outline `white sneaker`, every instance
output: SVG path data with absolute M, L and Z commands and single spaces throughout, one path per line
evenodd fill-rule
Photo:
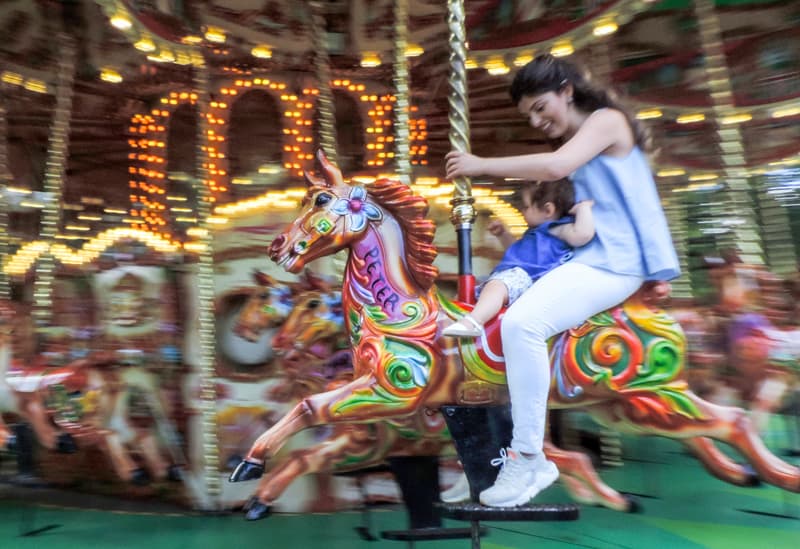
M 492 460 L 491 465 L 502 467 L 493 486 L 481 492 L 479 498 L 483 505 L 494 507 L 516 507 L 527 503 L 540 492 L 551 485 L 558 478 L 559 474 L 557 467 L 542 454 L 532 458 L 527 458 L 510 448 L 500 450 L 500 457 Z
M 469 315 L 464 315 L 461 319 L 454 323 L 443 329 L 442 335 L 446 337 L 473 338 L 480 337 L 483 332 L 484 327 Z
M 468 480 L 465 473 L 462 472 L 454 484 L 448 489 L 441 493 L 440 497 L 442 502 L 447 503 L 457 503 L 469 500 L 470 496 L 470 488 Z

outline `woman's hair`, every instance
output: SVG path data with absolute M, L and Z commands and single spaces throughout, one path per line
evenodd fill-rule
M 549 202 L 554 205 L 556 216 L 559 218 L 565 216 L 574 205 L 575 197 L 574 188 L 572 182 L 564 179 L 549 181 L 527 181 L 522 183 L 518 189 L 516 195 L 516 199 L 520 207 L 524 205 L 523 197 L 527 195 L 531 203 L 542 209 Z
M 571 83 L 573 87 L 573 99 L 575 106 L 585 112 L 590 113 L 600 108 L 609 107 L 620 111 L 625 115 L 634 134 L 636 144 L 643 148 L 648 146 L 648 136 L 641 124 L 618 102 L 611 92 L 594 86 L 590 82 L 588 73 L 581 70 L 575 65 L 567 61 L 548 54 L 543 54 L 538 56 L 521 68 L 516 74 L 509 91 L 515 105 L 519 104 L 523 97 L 537 95 L 551 91 L 558 92 Z

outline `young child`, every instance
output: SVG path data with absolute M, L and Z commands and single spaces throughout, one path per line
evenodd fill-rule
M 512 243 L 513 237 L 502 222 L 494 221 L 488 229 L 509 248 L 481 290 L 479 298 L 472 312 L 443 330 L 443 335 L 453 337 L 477 337 L 481 335 L 484 324 L 496 315 L 504 305 L 511 304 L 541 276 L 572 257 L 572 248 L 583 246 L 595 236 L 591 208 L 592 201 L 584 201 L 574 205 L 574 188 L 569 182 L 561 181 L 527 182 L 519 191 L 522 215 L 530 227 L 520 239 Z M 567 216 L 573 214 L 574 218 Z

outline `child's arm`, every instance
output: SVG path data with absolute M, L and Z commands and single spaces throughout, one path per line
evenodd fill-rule
M 512 233 L 511 233 L 502 221 L 498 220 L 492 220 L 487 227 L 489 231 L 496 237 L 497 237 L 503 247 L 507 249 L 512 244 L 517 240 Z
M 575 216 L 575 220 L 573 223 L 558 225 L 551 230 L 552 234 L 563 240 L 573 247 L 579 247 L 584 245 L 591 241 L 595 234 L 595 230 L 592 212 L 593 200 L 577 202 L 569 212 Z

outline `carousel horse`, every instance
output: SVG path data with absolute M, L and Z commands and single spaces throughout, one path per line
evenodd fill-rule
M 290 393 L 298 399 L 324 390 L 325 386 L 342 378 L 352 379 L 352 357 L 347 339 L 345 335 L 341 292 L 334 290 L 323 280 L 307 271 L 299 286 L 295 287 L 294 308 L 272 338 L 272 346 L 279 358 L 282 371 L 286 379 L 284 392 Z
M 323 438 L 310 447 L 293 451 L 282 459 L 260 482 L 257 495 L 247 506 L 249 520 L 262 518 L 268 514 L 274 502 L 292 481 L 305 474 L 317 474 L 319 493 L 330 493 L 329 474 L 361 470 L 384 464 L 389 456 L 437 455 L 454 451 L 441 416 L 420 413 L 393 421 L 365 424 L 340 425 L 323 433 Z M 352 381 L 353 374 L 350 348 L 343 349 L 344 321 L 342 314 L 341 292 L 335 290 L 322 279 L 306 271 L 302 279 L 294 286 L 293 309 L 271 341 L 286 379 L 270 392 L 271 397 L 282 400 L 300 400 L 310 395 Z M 247 319 L 239 317 L 238 323 L 254 342 L 258 340 L 263 320 L 251 315 Z M 331 496 L 317 502 L 319 509 L 335 506 Z
M 233 330 L 235 334 L 249 341 L 256 341 L 259 339 L 254 334 L 260 334 L 263 330 L 280 325 L 285 319 L 292 307 L 290 286 L 278 282 L 267 274 L 257 270 L 252 273 L 256 286 L 248 296 L 237 317 Z
M 442 328 L 472 307 L 441 296 L 433 284 L 436 277 L 434 237 L 435 224 L 426 218 L 428 203 L 400 182 L 383 178 L 368 186 L 345 184 L 340 171 L 319 153 L 322 178 L 306 175 L 309 187 L 297 219 L 275 238 L 269 249 L 270 258 L 289 272 L 299 272 L 308 262 L 348 247 L 349 252 L 342 290 L 346 325 L 353 351 L 354 379 L 337 387 L 305 398 L 255 441 L 246 458 L 229 477 L 234 482 L 261 476 L 265 461 L 275 454 L 293 433 L 323 424 L 372 423 L 415 415 L 422 410 L 458 403 L 491 403 L 506 399 L 504 361 L 498 344 L 499 321 L 488 324 L 484 338 L 453 342 L 440 336 Z M 665 436 L 681 440 L 713 475 L 735 484 L 750 484 L 753 479 L 747 468 L 734 462 L 716 447 L 711 438 L 727 443 L 742 453 L 762 480 L 787 490 L 800 492 L 800 469 L 782 461 L 765 447 L 743 409 L 712 404 L 692 393 L 681 376 L 686 343 L 680 326 L 652 301 L 653 288 L 646 287 L 624 302 L 551 339 L 551 408 L 582 407 L 600 423 L 627 433 Z M 630 509 L 631 502 L 613 489 L 604 490 L 587 457 L 573 459 L 549 443 L 544 452 L 560 467 L 570 459 L 574 475 L 564 479 L 589 502 L 599 502 L 617 509 Z M 258 504 L 270 503 L 259 494 Z
M 13 333 L 13 312 L 8 305 L 0 302 L 0 411 L 15 413 L 31 424 L 38 440 L 47 448 L 52 450 L 74 445 L 73 439 L 80 446 L 99 446 L 108 457 L 117 475 L 123 480 L 137 484 L 145 484 L 149 478 L 181 480 L 177 463 L 182 461 L 180 453 L 173 445 L 175 435 L 166 413 L 166 407 L 159 397 L 156 376 L 141 367 L 121 364 L 122 360 L 113 353 L 98 354 L 90 358 L 75 360 L 63 366 L 42 365 L 20 368 L 12 364 L 11 338 Z M 135 393 L 142 395 L 153 418 L 156 429 L 134 425 L 129 408 L 130 396 Z M 131 456 L 129 446 L 140 452 L 145 463 L 143 470 Z M 159 438 L 168 440 L 170 459 L 164 459 Z M 8 440 L 10 432 L 7 426 L 0 420 L 0 440 Z

